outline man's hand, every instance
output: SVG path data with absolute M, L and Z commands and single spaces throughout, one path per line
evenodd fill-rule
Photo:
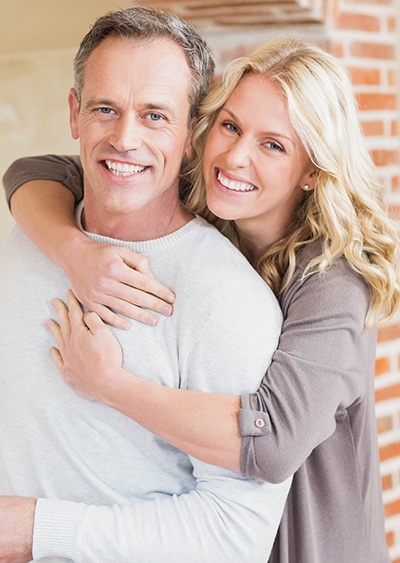
M 36 500 L 30 498 L 11 496 L 0 496 L 0 563 L 27 563 L 32 560 L 33 535 L 34 517 Z

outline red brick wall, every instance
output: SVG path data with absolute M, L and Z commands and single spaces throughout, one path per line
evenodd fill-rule
M 273 36 L 295 34 L 324 45 L 344 61 L 351 73 L 360 108 L 360 119 L 375 161 L 385 182 L 393 216 L 400 220 L 400 184 L 399 85 L 397 81 L 400 57 L 397 51 L 397 36 L 400 32 L 396 16 L 400 6 L 395 0 L 287 0 L 281 3 L 268 0 L 255 2 L 234 0 L 221 2 L 211 0 L 149 1 L 150 4 L 166 9 L 172 9 L 193 22 L 207 39 L 215 54 L 220 71 L 230 59 L 250 51 L 257 45 Z M 387 538 L 393 563 L 400 563 L 400 316 L 379 331 L 376 367 L 376 407 L 386 519 Z
M 360 118 L 375 161 L 386 183 L 388 198 L 394 217 L 400 218 L 400 202 L 399 197 L 400 181 L 399 99 L 397 37 L 396 2 L 389 0 L 341 0 L 327 3 L 326 19 L 331 50 L 342 58 L 351 73 L 360 108 Z M 379 330 L 376 366 L 376 407 L 380 449 L 381 467 L 386 520 L 387 539 L 393 563 L 400 563 L 400 331 L 399 318 Z

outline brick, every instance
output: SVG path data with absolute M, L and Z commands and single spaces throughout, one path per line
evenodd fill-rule
M 389 208 L 389 214 L 392 219 L 396 220 L 400 220 L 400 206 L 396 205 L 390 205 Z
M 391 135 L 394 136 L 398 136 L 399 134 L 399 121 L 397 120 L 395 120 L 391 122 Z
M 381 462 L 389 460 L 400 456 L 400 444 L 399 442 L 395 442 L 385 446 L 381 446 L 379 449 L 380 460 Z
M 384 509 L 386 518 L 387 517 L 392 516 L 400 514 L 400 498 L 396 500 L 385 504 Z
M 373 32 L 378 32 L 380 29 L 380 21 L 378 17 L 356 13 L 342 12 L 337 21 L 336 25 L 337 29 L 357 30 L 361 30 Z
M 335 42 L 335 43 L 330 46 L 330 50 L 337 58 L 342 59 L 343 59 L 344 55 L 344 47 L 342 43 Z
M 375 92 L 373 93 L 359 93 L 357 96 L 359 106 L 362 111 L 373 110 L 395 110 L 397 107 L 397 99 L 396 94 L 386 94 Z
M 392 0 L 347 0 L 347 3 L 359 4 L 372 5 L 392 5 Z
M 397 398 L 400 398 L 400 383 L 396 383 L 380 389 L 375 390 L 375 400 L 377 403 Z M 398 445 L 398 455 L 400 455 L 400 442 Z
M 396 31 L 397 27 L 397 19 L 394 17 L 388 17 L 387 22 L 387 28 L 389 32 L 393 32 Z
M 387 432 L 393 429 L 393 420 L 391 416 L 386 416 L 378 419 L 377 420 L 377 427 L 378 433 L 382 433 Z
M 384 491 L 389 490 L 393 488 L 393 480 L 392 475 L 389 474 L 389 475 L 382 476 L 382 488 Z
M 384 134 L 384 125 L 382 121 L 364 121 L 361 125 L 365 136 L 383 136 Z
M 372 152 L 372 156 L 374 161 L 377 166 L 386 166 L 400 163 L 400 151 L 396 150 L 392 151 L 393 150 L 376 150 Z
M 353 84 L 356 85 L 379 85 L 381 82 L 381 76 L 379 68 L 349 68 Z
M 388 357 L 380 357 L 382 358 L 377 358 L 375 364 L 375 373 L 376 375 L 380 375 L 389 371 L 390 371 L 390 361 Z
M 400 189 L 400 176 L 394 176 L 392 179 L 391 186 L 393 191 L 399 191 Z
M 388 85 L 392 87 L 396 86 L 397 82 L 397 70 L 395 69 L 390 69 L 388 70 L 387 79 Z
M 394 533 L 391 531 L 390 531 L 386 533 L 386 542 L 388 546 L 388 547 L 392 547 L 394 544 Z
M 389 325 L 381 327 L 378 332 L 378 342 L 386 342 L 390 340 L 400 339 L 400 325 L 398 324 L 392 324 L 394 325 Z
M 395 59 L 396 54 L 394 45 L 369 42 L 370 43 L 360 42 L 353 42 L 350 46 L 351 55 L 356 56 L 363 58 L 382 59 Z

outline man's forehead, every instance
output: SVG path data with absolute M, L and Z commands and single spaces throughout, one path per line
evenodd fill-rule
M 181 48 L 169 39 L 159 39 L 143 42 L 112 37 L 105 40 L 94 50 L 87 62 L 84 72 L 84 88 L 88 98 L 97 98 L 101 89 L 101 97 L 111 99 L 116 95 L 126 95 L 130 90 L 140 102 L 156 109 L 164 106 L 171 109 L 184 98 L 189 98 L 192 75 L 184 53 Z

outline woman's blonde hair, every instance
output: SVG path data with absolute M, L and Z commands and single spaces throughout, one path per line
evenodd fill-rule
M 346 69 L 336 58 L 318 46 L 291 38 L 275 40 L 257 49 L 247 57 L 239 58 L 228 65 L 221 82 L 212 89 L 202 105 L 199 120 L 193 135 L 194 163 L 192 170 L 193 188 L 186 203 L 191 211 L 202 215 L 240 247 L 240 236 L 233 221 L 220 220 L 207 208 L 203 175 L 202 157 L 209 130 L 213 125 L 220 110 L 242 78 L 251 73 L 261 74 L 279 86 L 287 101 L 291 123 L 317 171 L 316 189 L 306 193 L 285 236 L 266 250 L 257 265 L 257 271 L 278 295 L 288 286 L 295 269 L 297 252 L 304 246 L 318 240 L 321 244 L 322 253 L 309 263 L 304 275 L 327 270 L 336 258 L 344 256 L 353 269 L 365 279 L 370 291 L 370 306 L 366 321 L 369 327 L 377 320 L 389 318 L 397 309 L 400 302 L 399 269 L 399 234 L 396 224 L 388 217 L 384 201 L 384 189 L 368 150 L 360 127 L 352 84 Z

